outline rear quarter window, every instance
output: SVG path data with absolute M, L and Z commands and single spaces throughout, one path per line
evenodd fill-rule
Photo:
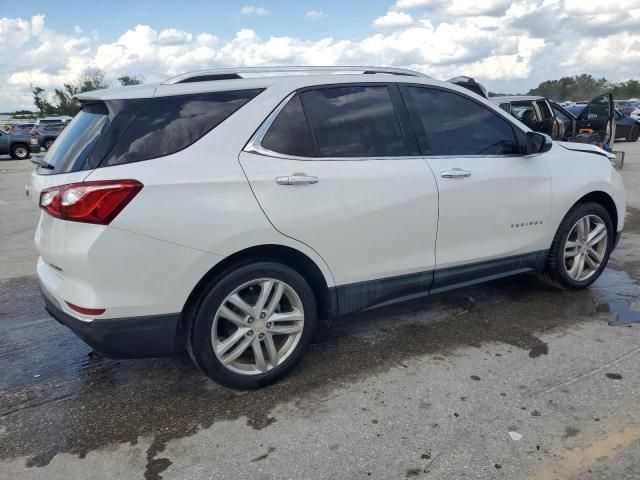
M 193 144 L 260 93 L 262 89 L 246 90 L 163 97 L 157 97 L 150 99 L 99 166 L 110 166 L 141 161 L 173 154 Z

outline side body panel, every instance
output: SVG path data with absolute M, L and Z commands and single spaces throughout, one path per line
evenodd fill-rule
M 622 231 L 626 212 L 626 197 L 622 177 L 613 167 L 608 159 L 602 155 L 570 150 L 561 146 L 559 142 L 554 142 L 553 148 L 543 156 L 551 177 L 552 205 L 546 240 L 547 248 L 551 245 L 557 229 L 565 215 L 580 198 L 592 192 L 603 192 L 609 195 L 615 203 L 618 217 L 617 232 Z M 587 149 L 596 148 L 589 145 L 569 144 L 573 148 L 583 148 Z
M 440 194 L 440 209 L 437 248 L 437 267 L 441 268 L 477 262 L 547 249 L 548 223 L 551 207 L 551 183 L 543 155 L 528 156 L 462 157 L 426 157 L 436 177 Z M 471 176 L 464 178 L 442 178 L 441 172 L 457 168 L 471 172 Z
M 271 222 L 278 231 L 312 247 L 330 266 L 337 284 L 346 284 L 432 270 L 435 264 L 434 252 L 438 207 L 437 188 L 432 174 L 421 158 L 343 160 L 292 160 L 242 152 L 240 159 L 257 199 Z M 306 185 L 278 185 L 275 177 L 292 175 L 302 173 L 319 178 L 318 183 Z

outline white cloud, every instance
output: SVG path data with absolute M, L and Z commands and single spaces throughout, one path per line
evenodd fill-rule
M 305 17 L 312 20 L 321 20 L 327 17 L 327 14 L 321 11 L 314 10 L 310 10 L 305 13 Z
M 252 15 L 265 16 L 269 14 L 268 10 L 262 7 L 249 6 L 245 6 L 241 8 L 241 13 L 244 15 Z
M 76 25 L 75 24 L 73 31 L 74 29 L 74 33 L 78 34 L 82 34 L 83 32 L 82 28 L 80 26 Z
M 454 0 L 445 4 L 437 0 L 398 0 L 395 5 L 403 8 L 424 7 L 424 11 L 416 10 L 413 17 L 404 11 L 393 10 L 374 20 L 375 27 L 389 29 L 374 31 L 360 39 L 327 37 L 317 40 L 279 35 L 263 38 L 254 30 L 242 29 L 230 38 L 222 39 L 209 32 L 190 32 L 176 28 L 156 29 L 149 25 L 136 25 L 125 31 L 115 41 L 103 42 L 90 26 L 83 26 L 88 33 L 77 32 L 64 34 L 47 27 L 45 19 L 41 14 L 30 18 L 0 18 L 0 105 L 2 110 L 32 108 L 31 85 L 43 87 L 49 91 L 75 79 L 87 67 L 103 67 L 112 83 L 122 74 L 141 75 L 150 83 L 190 70 L 210 67 L 276 65 L 383 65 L 412 68 L 443 79 L 459 75 L 471 75 L 494 90 L 518 92 L 534 87 L 541 81 L 585 72 L 615 81 L 637 77 L 640 60 L 640 0 L 623 0 L 608 6 L 602 14 L 577 0 L 517 0 L 506 8 L 501 0 Z M 466 16 L 464 5 L 487 9 L 482 16 Z M 20 62 L 15 62 L 15 53 L 20 48 Z M 251 15 L 258 15 L 256 6 Z
M 384 29 L 405 27 L 413 24 L 413 19 L 410 15 L 403 12 L 390 11 L 385 15 L 377 18 L 373 21 L 372 26 L 378 29 Z

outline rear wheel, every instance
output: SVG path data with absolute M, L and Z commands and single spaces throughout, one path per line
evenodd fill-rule
M 305 279 L 294 270 L 282 264 L 271 262 L 261 262 L 247 265 L 230 272 L 214 283 L 202 296 L 196 307 L 187 337 L 188 349 L 199 368 L 213 380 L 228 387 L 246 389 L 258 388 L 273 383 L 286 375 L 300 360 L 304 349 L 312 336 L 316 322 L 316 304 L 314 294 Z
M 30 158 L 30 151 L 28 146 L 21 144 L 16 144 L 11 147 L 10 155 L 12 158 L 20 160 Z
M 633 142 L 637 141 L 640 136 L 640 128 L 637 127 L 639 126 L 633 126 L 630 130 L 627 140 L 631 142 Z
M 610 215 L 602 205 L 592 202 L 580 204 L 573 208 L 566 216 L 558 229 L 548 256 L 544 274 L 544 278 L 557 286 L 574 289 L 584 288 L 592 284 L 600 275 L 608 261 L 614 238 L 613 226 Z
M 43 145 L 46 150 L 49 150 L 53 144 L 54 142 L 54 140 L 52 139 L 47 139 L 44 143 Z

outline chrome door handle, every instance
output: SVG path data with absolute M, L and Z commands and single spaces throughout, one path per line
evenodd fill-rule
M 319 182 L 319 178 L 315 176 L 312 176 L 304 174 L 293 174 L 295 175 L 277 177 L 275 182 L 279 185 L 296 185 L 315 184 Z
M 472 176 L 470 171 L 459 168 L 451 168 L 453 169 L 441 171 L 440 173 L 441 177 L 446 178 L 464 178 Z

